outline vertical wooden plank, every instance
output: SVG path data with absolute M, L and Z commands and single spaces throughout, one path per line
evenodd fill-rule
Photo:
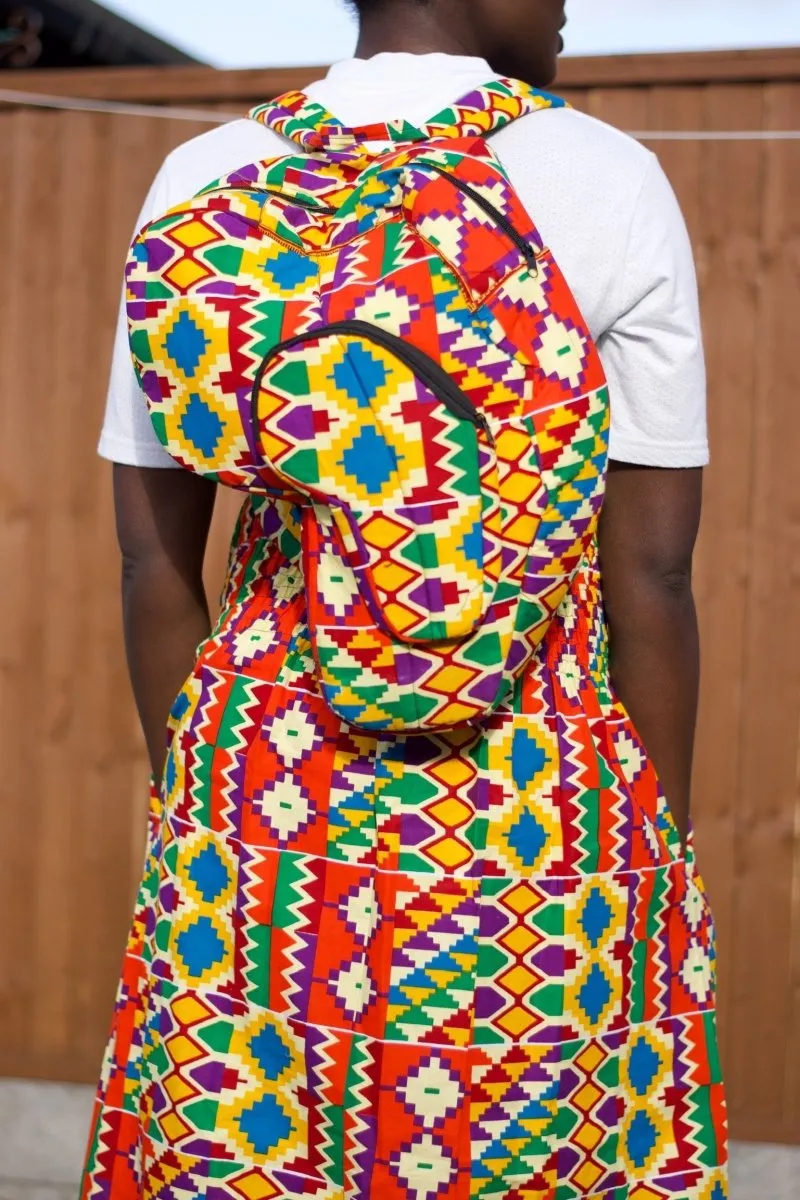
M 734 906 L 739 880 L 733 869 L 741 761 L 738 736 L 745 699 L 742 684 L 753 477 L 753 394 L 757 379 L 758 336 L 756 328 L 764 153 L 758 142 L 703 143 L 702 206 L 698 250 L 709 379 L 709 418 L 712 461 L 707 476 L 698 591 L 702 615 L 703 655 L 703 696 L 695 786 L 703 817 L 701 849 L 704 867 L 715 889 L 715 908 L 720 934 L 720 1009 L 722 1046 L 736 1119 L 742 1119 L 735 1100 L 746 1089 L 749 1055 L 733 1036 L 736 997 L 731 985 L 736 959 L 747 955 Z M 760 128 L 763 115 L 763 96 L 757 85 L 711 87 L 707 94 L 705 127 L 712 130 Z M 742 1129 L 734 1119 L 733 1131 L 741 1137 Z
M 29 540 L 29 517 L 22 473 L 15 470 L 10 454 L 0 458 L 0 561 L 7 565 L 0 594 L 0 748 L 4 763 L 0 789 L 3 824 L 0 878 L 0 909 L 6 917 L 0 924 L 0 1013 L 4 1044 L 0 1072 L 7 1060 L 6 1048 L 15 1043 L 26 1048 L 26 1013 L 30 997 L 26 958 L 33 916 L 20 889 L 24 877 L 19 865 L 30 862 L 36 831 L 36 815 L 33 804 L 21 801 L 25 788 L 23 764 L 19 755 L 12 754 L 18 710 L 12 694 L 19 670 L 15 646 L 20 608 L 25 587 L 24 562 Z M 29 129 L 16 112 L 0 114 L 0 203 L 4 217 L 0 225 L 0 270 L 3 278 L 17 284 L 24 272 L 22 234 L 24 207 L 18 184 L 25 172 L 25 136 Z M 22 298 L 19 294 L 14 309 L 4 309 L 0 329 L 0 444 L 10 447 L 21 431 L 22 383 L 13 349 L 22 333 Z
M 792 1008 L 791 967 L 797 968 L 800 931 L 791 925 L 798 905 L 792 887 L 798 796 L 796 737 L 800 720 L 800 496 L 796 467 L 800 459 L 800 425 L 797 420 L 800 389 L 796 327 L 798 306 L 800 145 L 775 142 L 764 149 L 762 231 L 758 270 L 753 440 L 754 470 L 742 688 L 746 699 L 740 724 L 741 766 L 737 819 L 735 920 L 740 950 L 733 959 L 732 1039 L 747 1062 L 735 1079 L 730 1102 L 736 1123 L 750 1135 L 800 1140 L 800 1131 L 789 1115 L 797 1110 L 797 1071 L 787 1054 L 790 1044 L 797 1048 L 797 1034 L 790 1035 Z M 800 107 L 800 87 L 776 84 L 765 89 L 765 122 L 770 128 L 795 126 Z
M 37 269 L 37 290 L 52 297 L 46 325 L 38 327 L 48 374 L 39 397 L 48 446 L 45 495 L 48 514 L 44 525 L 37 606 L 43 661 L 42 693 L 32 722 L 38 746 L 40 790 L 37 800 L 42 829 L 31 886 L 36 925 L 32 944 L 33 998 L 30 1016 L 31 1035 L 41 1070 L 52 1069 L 59 1075 L 75 1068 L 71 1032 L 73 977 L 76 966 L 72 933 L 81 926 L 82 894 L 81 845 L 74 840 L 76 795 L 64 787 L 65 780 L 85 780 L 85 749 L 90 735 L 101 732 L 91 719 L 97 714 L 86 689 L 95 651 L 83 614 L 90 602 L 91 577 L 86 573 L 87 500 L 92 471 L 85 416 L 86 344 L 91 322 L 98 246 L 102 251 L 104 191 L 95 116 L 52 112 L 46 118 L 55 131 L 56 147 L 52 168 L 58 181 L 58 202 L 52 203 L 47 237 L 48 271 Z
M 15 111 L 0 112 L 0 198 L 4 219 L 0 224 L 0 271 L 5 280 L 15 280 L 20 267 L 16 257 L 15 225 L 21 218 L 13 203 L 21 143 Z M 0 853 L 0 911 L 12 913 L 18 898 L 9 865 L 9 855 L 19 859 L 29 841 L 29 829 L 21 806 L 13 802 L 14 789 L 19 786 L 18 765 L 7 761 L 0 785 L 0 809 L 3 821 L 3 838 Z M 19 1036 L 23 986 L 21 948 L 25 944 L 21 921 L 6 920 L 0 926 L 0 961 L 4 965 L 0 977 L 0 1018 L 2 1025 Z M 0 460 L 0 555 L 4 563 L 19 562 L 20 545 L 14 529 L 14 516 L 18 501 L 4 465 Z M 7 623 L 11 603 L 7 584 L 0 592 L 0 749 L 5 754 L 7 747 L 2 731 L 8 729 L 11 714 Z M 9 315 L 4 312 L 0 327 L 0 396 L 4 397 L 0 409 L 0 437 L 6 446 L 10 432 L 9 410 L 12 403 Z
M 52 281 L 52 244 L 53 200 L 58 188 L 57 128 L 50 115 L 21 112 L 13 115 L 8 143 L 10 196 L 3 209 L 5 278 L 14 282 L 5 292 L 0 353 L 3 404 L 0 408 L 4 452 L 1 465 L 3 584 L 0 594 L 2 685 L 0 692 L 0 745 L 2 749 L 4 825 L 2 887 L 6 890 L 2 924 L 3 1059 L 0 1069 L 27 1066 L 36 1056 L 33 1016 L 37 999 L 34 965 L 36 950 L 36 909 L 31 887 L 50 832 L 43 820 L 41 758 L 45 728 L 41 718 L 49 681 L 41 623 L 43 603 L 58 603 L 58 596 L 46 597 L 44 550 L 49 517 L 48 468 L 53 452 L 47 431 L 52 414 L 51 393 L 54 364 L 49 350 L 57 303 Z

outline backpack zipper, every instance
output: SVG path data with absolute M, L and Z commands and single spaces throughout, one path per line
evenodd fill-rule
M 284 193 L 279 190 L 255 185 L 249 185 L 244 180 L 240 186 L 230 185 L 214 189 L 204 194 L 211 195 L 232 192 L 240 192 L 244 191 L 278 198 L 303 209 L 326 216 L 335 215 L 337 210 L 331 206 L 319 205 L 311 201 Z
M 531 269 L 536 273 L 537 267 L 537 251 L 502 212 L 473 187 L 448 170 L 433 163 L 418 160 L 415 166 L 430 169 L 450 182 L 484 211 L 497 225 L 520 251 Z
M 424 352 L 395 335 L 369 323 L 357 320 L 347 320 L 317 327 L 280 343 L 265 356 L 257 373 L 251 397 L 253 428 L 258 426 L 258 399 L 264 377 L 272 361 L 282 352 L 312 340 L 344 334 L 358 337 L 389 350 L 397 359 L 405 364 L 453 414 L 469 421 L 493 440 L 487 418 L 455 383 L 443 368 Z

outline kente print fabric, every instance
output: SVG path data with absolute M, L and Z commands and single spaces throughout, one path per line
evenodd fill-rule
M 726 1117 L 715 1029 L 715 948 L 712 918 L 691 850 L 684 854 L 653 768 L 609 681 L 608 648 L 595 536 L 605 477 L 609 402 L 596 350 L 567 286 L 484 138 L 507 121 L 559 102 L 509 81 L 477 91 L 419 130 L 405 122 L 351 131 L 297 93 L 253 114 L 300 145 L 301 153 L 241 170 L 154 224 L 137 240 L 128 276 L 132 348 L 158 434 L 180 464 L 245 491 L 219 620 L 172 710 L 165 777 L 152 796 L 147 861 L 96 1106 L 82 1197 L 116 1200 L 727 1200 Z M 492 650 L 459 660 L 458 645 L 480 646 L 481 617 L 497 623 Z M 397 668 L 406 645 L 426 687 Z
M 322 191 L 310 194 L 308 158 L 280 159 L 247 185 L 240 172 L 142 233 L 128 274 L 131 330 L 141 376 L 166 446 L 185 466 L 241 486 L 293 495 L 303 506 L 303 571 L 309 595 L 309 630 L 324 696 L 346 722 L 378 730 L 447 728 L 483 717 L 498 705 L 528 664 L 591 540 L 601 500 L 607 444 L 608 404 L 600 362 L 560 272 L 482 138 L 434 141 L 421 132 L 397 152 L 318 166 Z M 244 294 L 246 281 L 269 330 L 239 346 L 248 315 L 231 314 L 230 286 Z M 212 342 L 196 364 L 194 346 L 181 361 L 180 336 L 190 336 L 198 304 L 205 315 L 199 336 Z M 292 126 L 286 102 L 264 116 L 279 129 Z M 212 419 L 213 441 L 191 435 L 197 423 Z M 346 167 L 353 181 L 345 195 L 331 191 Z M 325 142 L 344 145 L 349 135 L 330 125 Z M 163 260 L 163 247 L 176 241 L 190 252 Z M 191 302 L 173 285 L 191 283 Z

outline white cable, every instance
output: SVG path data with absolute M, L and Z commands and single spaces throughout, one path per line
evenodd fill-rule
M 130 104 L 119 102 L 55 96 L 0 88 L 0 104 L 22 107 L 34 107 L 61 110 L 199 122 L 211 124 L 224 124 L 242 117 L 245 112 L 214 112 L 210 110 L 163 106 Z M 800 130 L 773 131 L 769 130 L 713 131 L 665 131 L 632 131 L 629 136 L 641 141 L 751 141 L 755 142 L 800 141 Z
M 9 89 L 0 89 L 0 103 L 14 106 L 42 108 L 129 116 L 206 122 L 212 124 L 224 124 L 241 117 L 243 113 L 212 112 L 208 110 L 148 105 L 139 105 L 108 101 L 100 101 L 69 97 L 52 96 Z
M 748 131 L 630 131 L 629 136 L 641 141 L 746 141 L 763 142 L 800 140 L 800 130 L 773 131 L 769 130 L 752 130 Z

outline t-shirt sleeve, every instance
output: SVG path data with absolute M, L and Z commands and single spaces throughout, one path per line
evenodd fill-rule
M 647 466 L 683 468 L 705 466 L 709 457 L 707 427 L 707 391 L 696 273 L 688 232 L 674 192 L 654 155 L 647 169 L 632 221 L 626 254 L 617 279 L 618 296 L 614 308 L 620 315 L 598 341 L 608 379 L 611 401 L 610 455 L 613 460 Z
M 100 456 L 118 464 L 145 467 L 169 468 L 178 466 L 161 445 L 150 420 L 145 396 L 138 383 L 133 366 L 129 344 L 125 298 L 125 291 L 123 287 L 114 345 L 104 421 L 98 448 Z M 147 223 L 159 217 L 169 209 L 171 203 L 166 163 L 157 176 L 146 199 L 136 226 L 137 233 Z

